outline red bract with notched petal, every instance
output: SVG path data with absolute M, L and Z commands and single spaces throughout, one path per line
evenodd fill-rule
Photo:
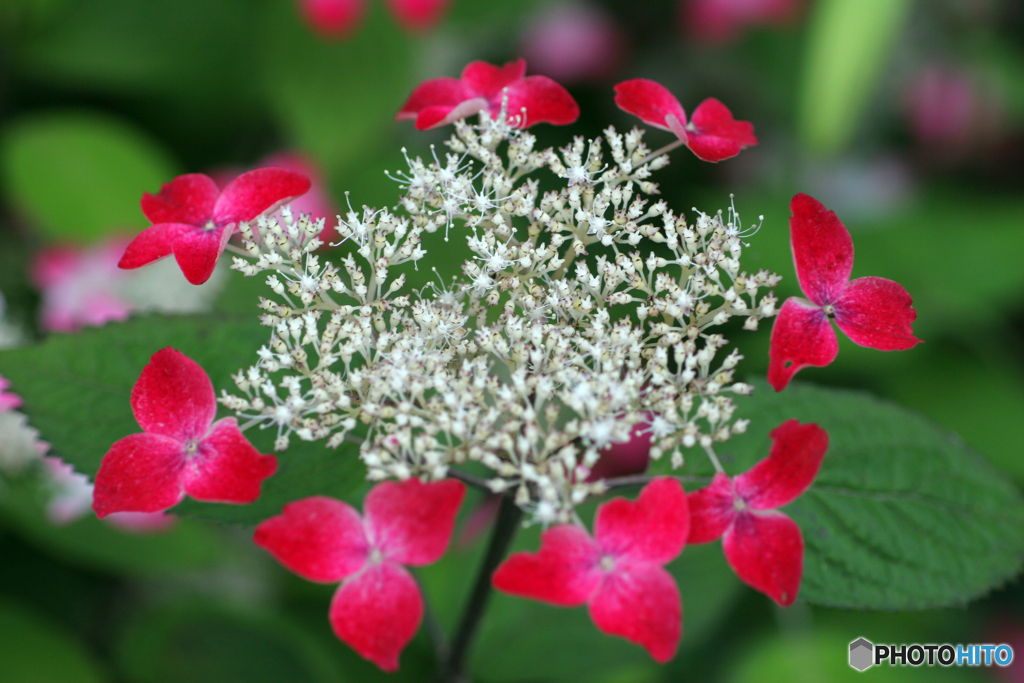
M 216 400 L 211 380 L 197 363 L 169 346 L 154 354 L 133 389 L 131 399 L 134 416 L 145 432 L 118 440 L 106 454 L 96 475 L 93 508 L 99 518 L 118 512 L 154 512 L 166 510 L 180 502 L 186 494 L 203 501 L 246 504 L 258 499 L 262 482 L 276 471 L 276 459 L 271 455 L 261 455 L 243 436 L 234 418 L 225 418 L 215 422 Z
M 754 588 L 765 593 L 782 606 L 789 606 L 796 599 L 802 575 L 804 543 L 800 529 L 792 519 L 775 509 L 793 501 L 809 487 L 817 474 L 828 446 L 828 433 L 815 424 L 800 425 L 796 420 L 788 420 L 770 433 L 773 442 L 769 456 L 745 473 L 732 478 L 722 473 L 716 474 L 710 486 L 689 495 L 691 522 L 688 543 L 694 544 L 710 542 L 722 537 L 724 554 L 739 578 Z
M 209 279 L 230 236 L 240 221 L 249 221 L 308 191 L 310 187 L 309 179 L 298 173 L 278 168 L 262 168 L 242 174 L 220 191 L 214 181 L 204 174 L 181 175 L 163 186 L 157 195 L 144 193 L 141 203 L 142 211 L 154 224 L 138 235 L 128 246 L 118 265 L 122 269 L 138 268 L 173 254 L 187 280 L 193 284 L 202 284 Z
M 560 85 L 546 76 L 525 76 L 526 63 L 523 58 L 500 67 L 481 61 L 471 62 L 463 71 L 460 79 L 446 77 L 429 80 L 417 87 L 396 116 L 396 120 L 415 120 L 415 127 L 420 131 L 452 123 L 482 110 L 488 110 L 493 117 L 500 112 L 503 96 L 507 92 L 509 121 L 521 129 L 542 122 L 565 125 L 575 122 L 579 115 L 579 108 L 573 97 Z
M 663 663 L 674 657 L 682 631 L 681 601 L 677 585 L 663 566 L 678 555 L 685 545 L 690 526 L 687 498 L 678 480 L 659 477 L 645 486 L 637 500 L 614 499 L 598 507 L 595 525 L 595 540 L 582 528 L 567 524 L 552 527 L 542 535 L 539 553 L 514 553 L 495 572 L 492 583 L 498 590 L 566 607 L 587 604 L 594 623 L 604 633 L 619 636 L 644 647 L 656 661 Z
M 827 366 L 838 354 L 838 339 L 828 319 L 833 318 L 850 339 L 859 345 L 885 351 L 910 349 L 921 341 L 913 335 L 911 325 L 916 318 L 911 297 L 902 286 L 893 281 L 877 277 L 865 277 L 850 281 L 854 251 L 850 234 L 834 213 L 810 196 L 798 193 L 791 202 L 791 244 L 797 275 L 801 288 L 810 301 L 793 297 L 784 303 L 772 328 L 768 380 L 777 392 L 785 388 L 794 374 L 807 365 Z
M 386 482 L 376 485 L 365 498 L 363 518 L 350 505 L 328 497 L 313 497 L 287 504 L 281 514 L 258 525 L 253 539 L 290 570 L 310 580 L 330 583 L 342 581 L 330 606 L 330 621 L 337 636 L 362 656 L 388 672 L 398 669 L 399 655 L 420 626 L 424 605 L 416 582 L 403 565 L 422 566 L 436 561 L 445 553 L 465 491 L 463 483 L 451 479 L 428 484 L 412 479 L 402 482 Z
M 737 155 L 743 148 L 758 144 L 750 122 L 734 120 L 730 110 L 718 100 L 713 98 L 706 99 L 694 110 L 692 118 L 688 123 L 685 111 L 676 98 L 663 86 L 652 80 L 640 78 L 619 83 L 615 87 L 615 102 L 621 109 L 638 117 L 647 124 L 672 132 L 691 149 L 696 156 L 704 161 L 717 162 Z

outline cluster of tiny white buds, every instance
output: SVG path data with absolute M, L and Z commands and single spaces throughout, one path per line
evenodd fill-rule
M 271 339 L 258 351 L 256 364 L 234 376 L 239 393 L 220 398 L 248 424 L 277 430 L 279 450 L 292 438 L 324 441 L 332 448 L 356 440 L 370 479 L 443 478 L 454 468 L 475 461 L 490 470 L 486 485 L 494 492 L 509 492 L 534 521 L 545 524 L 573 520 L 575 507 L 607 486 L 587 479 L 605 447 L 629 439 L 632 428 L 644 422 L 653 440 L 651 455 L 681 466 L 685 451 L 699 448 L 715 460 L 713 446 L 747 430 L 748 420 L 736 418 L 735 396 L 749 395 L 753 387 L 734 378 L 741 354 L 721 352 L 728 342 L 714 329 L 739 316 L 748 330 L 776 312 L 775 274 L 740 270 L 745 242 L 760 226 L 744 228 L 732 202 L 726 214 L 697 212 L 692 223 L 660 201 L 650 174 L 668 164 L 667 156 L 652 156 L 637 128 L 622 135 L 611 127 L 595 140 L 576 139 L 560 150 L 535 150 L 536 137 L 519 127 L 525 112 L 508 116 L 507 97 L 497 117 L 481 111 L 477 125 L 460 120 L 443 156 L 432 147 L 427 161 L 404 154 L 408 170 L 391 175 L 403 193 L 393 209 L 349 209 L 337 222 L 340 249 L 331 256 L 318 254 L 320 224 L 286 210 L 242 229 L 245 258 L 237 257 L 235 268 L 250 276 L 269 270 L 266 282 L 273 296 L 259 300 Z M 443 229 L 462 236 L 473 255 L 448 284 L 440 276 L 409 296 L 401 265 L 423 259 L 422 235 Z M 538 175 L 546 170 L 565 184 L 541 194 Z

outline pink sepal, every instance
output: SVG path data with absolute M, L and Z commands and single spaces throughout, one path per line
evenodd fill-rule
M 442 77 L 426 81 L 415 88 L 413 92 L 396 116 L 396 120 L 406 120 L 417 119 L 427 108 L 436 107 L 447 110 L 455 107 L 471 95 L 466 89 L 461 80 L 448 77 Z M 420 128 L 418 122 L 416 128 Z
M 732 479 L 720 471 L 714 477 L 710 485 L 689 494 L 688 499 L 691 522 L 688 543 L 697 544 L 711 542 L 721 537 L 727 530 L 735 515 L 735 492 Z
M 118 267 L 122 269 L 132 269 L 144 266 L 171 255 L 173 251 L 174 243 L 180 236 L 194 230 L 192 225 L 177 223 L 159 223 L 145 229 L 128 244 L 123 255 L 118 263 Z
M 745 147 L 754 145 L 758 142 L 753 131 L 753 126 L 749 121 L 734 121 L 731 111 L 717 99 L 707 98 L 694 110 L 687 135 L 688 145 L 697 157 L 705 161 L 716 162 L 735 156 Z
M 682 611 L 681 598 L 675 581 L 668 572 L 656 564 L 642 563 L 607 575 L 589 606 L 590 615 L 598 629 L 607 634 L 622 637 L 645 648 L 657 663 L 666 663 L 675 655 L 682 633 Z
M 810 300 L 820 306 L 836 301 L 849 281 L 853 266 L 854 250 L 851 236 L 834 212 L 827 209 L 819 202 L 806 194 L 796 194 L 791 202 L 791 245 L 797 277 L 801 288 Z
M 619 83 L 614 88 L 616 94 L 614 101 L 619 108 L 640 118 L 643 122 L 664 130 L 672 130 L 666 119 L 670 115 L 675 117 L 680 127 L 685 128 L 687 121 L 686 113 L 677 99 L 668 89 L 653 80 L 638 78 Z
M 633 426 L 630 432 L 630 439 L 625 442 L 613 442 L 601 450 L 599 458 L 590 471 L 586 481 L 595 481 L 645 472 L 650 464 L 650 451 L 652 440 L 652 434 L 649 423 L 643 422 Z
M 366 497 L 364 518 L 345 503 L 324 497 L 308 498 L 286 506 L 283 513 L 258 525 L 254 541 L 272 553 L 284 565 L 309 579 L 321 581 L 343 580 L 331 604 L 330 619 L 336 635 L 361 655 L 388 672 L 397 669 L 399 655 L 420 625 L 423 607 L 417 584 L 400 563 L 426 564 L 437 560 L 447 547 L 465 488 L 461 482 L 449 480 L 424 484 L 414 479 L 399 483 L 385 482 L 374 487 Z
M 908 350 L 921 341 L 913 335 L 912 324 L 917 317 L 909 293 L 900 285 L 894 281 L 878 277 L 864 277 L 851 281 L 835 305 L 835 320 L 840 329 L 853 341 L 859 345 L 884 351 Z
M 194 285 L 203 284 L 211 277 L 217 262 L 224 250 L 233 230 L 223 227 L 216 227 L 210 230 L 192 229 L 181 233 L 174 241 L 173 248 L 175 259 L 187 281 Z
M 259 497 L 262 482 L 276 471 L 277 461 L 273 455 L 262 455 L 248 442 L 238 428 L 235 418 L 224 418 L 215 423 L 200 444 L 197 453 L 198 457 L 188 459 L 184 472 L 184 488 L 186 493 L 199 501 L 245 504 L 252 503 Z
M 525 128 L 537 123 L 545 122 L 555 125 L 569 125 L 578 119 L 580 112 L 578 105 L 565 88 L 546 76 L 537 75 L 524 78 L 508 87 L 508 114 L 510 118 L 522 116 L 516 127 Z
M 869 277 L 850 281 L 854 253 L 851 235 L 835 214 L 809 195 L 797 194 L 791 202 L 791 245 L 800 286 L 811 301 L 806 303 L 792 297 L 783 304 L 772 331 L 768 377 L 775 391 L 781 391 L 797 371 L 808 365 L 823 366 L 831 362 L 838 353 L 838 344 L 827 317 L 835 317 L 837 325 L 857 344 L 886 351 L 909 349 L 922 341 L 913 335 L 911 326 L 916 317 L 911 297 L 901 285 L 883 278 Z
M 100 518 L 115 512 L 158 512 L 177 504 L 187 492 L 198 499 L 220 502 L 247 503 L 257 499 L 262 482 L 276 470 L 276 459 L 270 455 L 260 455 L 241 435 L 233 418 L 226 418 L 214 424 L 216 406 L 211 382 L 198 364 L 169 346 L 154 354 L 132 391 L 132 411 L 146 433 L 132 435 L 116 442 L 104 458 L 96 475 L 93 508 Z
M 400 653 L 416 633 L 422 620 L 423 604 L 419 589 L 413 577 L 400 565 L 386 561 L 367 565 L 363 571 L 343 583 L 336 592 L 331 604 L 329 616 L 335 634 L 363 657 L 369 660 L 386 672 L 398 670 Z
M 99 518 L 118 511 L 149 512 L 162 511 L 174 506 L 182 500 L 185 494 L 182 482 L 182 471 L 184 467 L 184 454 L 182 445 L 177 439 L 148 433 L 128 435 L 114 443 L 103 459 L 96 476 L 93 500 L 93 508 Z
M 472 62 L 463 69 L 461 76 L 461 80 L 467 90 L 475 95 L 485 97 L 489 99 L 500 94 L 501 90 L 524 78 L 526 71 L 526 63 L 524 59 L 520 58 L 499 67 L 480 60 Z
M 124 269 L 138 268 L 173 253 L 187 280 L 196 285 L 206 282 L 212 274 L 217 262 L 238 222 L 252 219 L 309 190 L 310 182 L 303 174 L 278 168 L 262 168 L 243 174 L 230 183 L 222 193 L 218 191 L 216 183 L 204 174 L 190 174 L 181 176 L 163 186 L 158 196 L 144 193 L 141 203 L 143 211 L 155 224 L 138 235 L 128 246 L 118 265 Z
M 212 216 L 214 206 L 220 193 L 214 181 L 204 174 L 195 173 L 182 175 L 163 185 L 157 196 L 144 191 L 141 203 L 142 212 L 152 224 L 173 223 L 180 223 L 194 226 L 202 224 Z
M 799 527 L 786 515 L 773 509 L 793 501 L 810 486 L 819 469 L 828 445 L 828 434 L 816 424 L 801 425 L 795 420 L 789 420 L 770 433 L 773 442 L 770 454 L 747 472 L 731 479 L 723 473 L 717 473 L 711 485 L 688 496 L 692 520 L 689 543 L 710 542 L 722 535 L 724 552 L 729 563 L 741 580 L 767 595 L 783 606 L 789 606 L 795 599 L 801 582 L 804 545 Z
M 168 531 L 175 526 L 177 519 L 175 515 L 159 512 L 150 513 L 134 512 L 117 512 L 109 515 L 105 518 L 106 522 L 120 530 L 135 534 L 156 534 Z
M 11 393 L 5 393 L 10 386 L 10 382 L 0 375 L 0 413 L 17 408 L 22 405 L 22 400 L 18 395 Z
M 576 606 L 588 602 L 592 619 L 602 632 L 623 637 L 646 648 L 656 661 L 665 662 L 674 655 L 681 635 L 681 602 L 675 583 L 661 566 L 675 557 L 685 544 L 689 527 L 689 515 L 686 496 L 676 479 L 658 478 L 647 485 L 635 502 L 615 499 L 599 507 L 595 527 L 596 542 L 582 528 L 565 524 L 551 528 L 542 535 L 539 553 L 515 553 L 498 568 L 491 581 L 498 590 L 563 606 Z
M 609 501 L 600 507 L 595 520 L 595 534 L 604 552 L 660 565 L 668 562 L 681 553 L 687 541 L 690 527 L 690 516 L 686 495 L 679 480 L 662 477 L 655 479 L 643 488 L 636 501 L 617 498 Z
M 321 37 L 329 39 L 338 39 L 346 36 L 351 33 L 360 21 L 365 10 L 365 0 L 299 0 L 301 12 L 307 23 Z
M 450 0 L 388 0 L 387 5 L 395 19 L 408 31 L 418 33 L 428 31 L 440 20 L 448 6 Z
M 797 524 L 785 514 L 775 511 L 759 511 L 737 516 L 732 526 L 723 539 L 723 550 L 727 560 L 739 578 L 752 587 L 766 594 L 783 607 L 790 606 L 797 596 L 802 575 L 804 545 L 801 532 Z
M 772 444 L 768 457 L 758 463 L 747 472 L 736 477 L 734 481 L 737 495 L 745 499 L 752 509 L 765 510 L 786 506 L 801 495 L 812 483 L 817 475 L 828 447 L 829 440 L 827 432 L 816 424 L 801 424 L 793 418 L 781 424 L 770 433 Z
M 647 124 L 672 132 L 690 148 L 698 158 L 705 161 L 716 162 L 735 156 L 745 147 L 757 144 L 752 123 L 745 121 L 736 121 L 727 107 L 715 98 L 708 98 L 697 107 L 688 125 L 685 110 L 668 89 L 656 82 L 648 79 L 633 79 L 615 85 L 615 102 L 623 110 L 637 116 Z
M 515 553 L 499 566 L 492 578 L 492 583 L 495 588 L 504 592 L 561 606 L 571 607 L 585 604 L 601 582 L 601 573 L 598 567 L 600 551 L 598 546 L 584 529 L 573 525 L 564 524 L 550 528 L 542 534 L 540 550 L 535 554 L 524 552 Z
M 453 532 L 457 514 L 465 493 L 465 486 L 460 481 L 451 479 L 425 484 L 414 478 L 401 482 L 381 482 L 367 496 L 364 503 L 367 533 L 386 558 L 402 564 L 418 566 L 434 563 L 444 554 Z
M 269 552 L 288 569 L 309 580 L 321 582 L 338 582 L 364 567 L 369 550 L 369 546 L 359 514 L 353 507 L 332 498 L 317 496 L 287 504 L 282 513 L 259 524 L 254 535 L 255 543 Z
M 155 353 L 143 370 L 132 391 L 131 404 L 134 416 L 144 431 L 180 440 L 202 437 L 213 422 L 216 412 L 216 397 L 211 381 L 203 369 L 193 360 L 170 346 Z
M 272 212 L 285 203 L 308 192 L 312 184 L 310 179 L 301 173 L 280 168 L 269 167 L 257 169 L 244 173 L 229 183 L 217 199 L 213 212 L 213 220 L 220 226 L 227 226 L 243 221 L 249 221 L 264 213 Z
M 838 340 L 826 315 L 821 309 L 794 296 L 785 301 L 772 328 L 769 353 L 770 357 L 767 379 L 776 391 L 781 391 L 799 370 L 809 365 L 822 367 L 831 363 L 838 354 Z

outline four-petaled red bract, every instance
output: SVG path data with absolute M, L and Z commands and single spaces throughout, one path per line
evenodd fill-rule
M 890 280 L 877 277 L 865 277 L 850 281 L 854 251 L 850 234 L 834 213 L 808 195 L 798 193 L 791 202 L 791 244 L 797 275 L 801 288 L 810 301 L 794 297 L 784 303 L 772 328 L 768 380 L 776 391 L 781 391 L 797 371 L 809 365 L 822 367 L 831 363 L 838 353 L 838 339 L 828 319 L 833 317 L 841 330 L 856 344 L 884 351 L 909 349 L 921 341 L 913 335 L 911 325 L 916 317 L 911 297 L 902 286 Z
M 688 543 L 694 544 L 710 542 L 723 536 L 723 549 L 728 562 L 741 580 L 769 596 L 782 606 L 789 606 L 797 596 L 802 574 L 804 545 L 800 529 L 792 519 L 775 509 L 793 501 L 808 488 L 816 476 L 828 446 L 828 433 L 815 424 L 800 425 L 796 420 L 788 420 L 770 433 L 773 442 L 769 456 L 745 473 L 732 478 L 719 472 L 708 487 L 692 493 L 688 497 L 691 521 Z
M 508 100 L 507 115 L 516 127 L 523 128 L 542 122 L 563 125 L 573 123 L 579 117 L 579 107 L 570 94 L 560 85 L 549 78 L 537 75 L 526 77 L 526 61 L 521 59 L 500 67 L 476 60 L 465 67 L 460 79 L 446 77 L 429 80 L 417 87 L 396 116 L 397 121 L 415 119 L 415 128 L 424 130 L 448 124 L 480 111 L 488 110 L 493 117 L 500 112 L 503 96 L 507 93 Z
M 672 132 L 691 149 L 696 156 L 704 161 L 717 162 L 737 155 L 743 148 L 758 144 L 750 122 L 734 120 L 729 109 L 717 99 L 707 98 L 694 110 L 692 118 L 688 123 L 686 113 L 677 99 L 663 85 L 648 79 L 639 78 L 621 82 L 615 86 L 615 102 L 623 110 L 638 117 L 647 124 Z
M 646 485 L 637 500 L 614 499 L 597 508 L 594 539 L 579 526 L 567 524 L 552 527 L 542 535 L 539 553 L 515 553 L 498 568 L 493 577 L 493 585 L 501 591 L 562 606 L 588 605 L 591 617 L 601 632 L 622 637 L 644 647 L 656 661 L 663 663 L 674 657 L 682 631 L 681 600 L 675 581 L 663 567 L 682 551 L 689 533 L 690 521 L 686 495 L 678 481 L 670 478 L 659 478 Z
M 450 480 L 424 484 L 413 478 L 400 483 L 386 481 L 374 487 L 364 500 L 364 517 L 348 504 L 331 498 L 317 496 L 286 504 L 283 513 L 258 525 L 254 539 L 288 569 L 314 582 L 341 582 L 330 607 L 330 621 L 337 636 L 362 656 L 386 671 L 396 671 L 400 653 L 414 635 L 422 619 L 423 602 L 416 582 L 403 565 L 423 566 L 437 561 L 447 548 L 465 489 L 461 482 Z
M 128 436 L 114 443 L 103 459 L 95 480 L 93 508 L 100 519 L 114 512 L 154 512 L 166 510 L 180 502 L 186 494 L 203 501 L 249 504 L 258 498 L 262 481 L 276 471 L 276 459 L 271 455 L 261 455 L 243 436 L 234 418 L 225 418 L 215 422 L 216 404 L 214 390 L 209 378 L 197 363 L 169 346 L 154 354 L 133 388 L 131 402 L 134 415 L 144 432 Z
M 262 168 L 241 175 L 220 191 L 214 181 L 204 174 L 181 175 L 163 186 L 157 195 L 144 193 L 141 203 L 143 213 L 154 224 L 138 235 L 128 246 L 118 265 L 124 269 L 138 268 L 173 254 L 187 280 L 193 284 L 201 284 L 209 279 L 230 236 L 240 221 L 249 221 L 308 191 L 311 182 L 302 174 L 278 168 Z

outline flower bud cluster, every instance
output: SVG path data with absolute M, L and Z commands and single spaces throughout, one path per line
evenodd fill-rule
M 350 249 L 337 266 L 316 254 L 321 226 L 284 210 L 280 219 L 260 219 L 258 233 L 243 225 L 244 246 L 253 260 L 236 259 L 235 268 L 250 276 L 265 272 L 274 297 L 261 300 L 262 322 L 273 330 L 255 365 L 234 377 L 240 394 L 220 398 L 245 420 L 278 429 L 277 449 L 284 450 L 292 436 L 336 446 L 357 440 L 371 479 L 444 478 L 452 466 L 475 461 L 489 469 L 488 486 L 495 492 L 514 490 L 517 503 L 544 524 L 572 520 L 574 507 L 605 485 L 586 481 L 602 447 L 627 440 L 633 426 L 649 421 L 653 439 L 652 456 L 681 466 L 685 450 L 699 447 L 713 456 L 713 446 L 745 430 L 747 421 L 735 418 L 734 396 L 748 394 L 752 387 L 734 379 L 739 353 L 721 354 L 728 341 L 713 329 L 739 317 L 747 330 L 776 313 L 777 298 L 760 290 L 777 285 L 778 275 L 741 270 L 745 232 L 734 209 L 714 214 L 697 213 L 693 222 L 650 197 L 659 191 L 650 174 L 668 163 L 666 157 L 650 153 L 637 128 L 624 135 L 610 128 L 595 140 L 574 139 L 566 148 L 535 150 L 535 136 L 510 126 L 504 111 L 494 119 L 482 112 L 478 126 L 458 122 L 444 158 L 408 159 L 408 170 L 395 176 L 404 193 L 394 210 L 349 211 L 336 228 Z M 467 243 L 474 256 L 462 264 L 462 276 L 409 293 L 400 265 L 424 259 L 421 235 L 440 230 Z M 562 181 L 560 189 L 541 192 L 540 181 L 549 172 Z

